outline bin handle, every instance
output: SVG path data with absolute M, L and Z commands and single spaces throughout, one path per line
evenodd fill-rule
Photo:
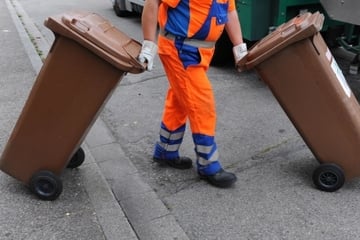
M 138 61 L 135 56 L 137 51 L 140 51 L 136 46 L 142 45 L 133 39 L 128 37 L 120 31 L 117 30 L 112 24 L 100 17 L 95 14 L 91 14 L 90 18 L 92 17 L 94 21 L 91 22 L 88 18 L 90 14 L 84 13 L 77 18 L 67 14 L 64 14 L 61 19 L 63 24 L 73 30 L 75 34 L 80 36 L 85 42 L 89 42 L 91 47 L 97 49 L 101 49 L 102 52 L 106 52 L 106 56 L 111 55 L 111 59 L 116 58 L 116 62 L 122 67 L 143 70 L 146 66 Z M 110 32 L 110 36 L 112 31 L 114 38 L 104 37 L 106 32 Z M 121 43 L 115 39 L 115 38 L 121 36 Z M 83 19 L 79 19 L 80 16 Z
M 314 25 L 317 29 L 319 31 L 321 30 L 324 20 L 324 16 L 318 12 L 312 14 L 308 12 L 297 16 L 290 21 L 286 23 L 284 23 L 277 27 L 274 32 L 266 36 L 266 37 L 259 41 L 260 42 L 256 45 L 258 46 L 262 45 L 264 42 L 268 42 L 271 39 L 279 35 L 284 38 L 292 34 L 296 31 L 298 31 L 305 28 L 305 27 L 309 26 L 310 22 L 315 18 Z
M 324 15 L 317 12 L 313 14 L 308 13 L 308 14 L 299 15 L 291 21 L 288 22 L 281 25 L 272 33 L 263 38 L 259 43 L 254 46 L 253 50 L 260 47 L 260 46 L 267 50 L 255 58 L 245 63 L 246 69 L 250 69 L 267 58 L 268 57 L 284 48 L 289 45 L 293 43 L 314 35 L 314 32 L 318 32 L 321 30 L 324 20 Z M 275 36 L 279 37 L 279 41 L 275 42 L 275 45 L 269 41 L 275 37 Z M 311 22 L 314 28 L 310 29 L 307 29 L 308 25 L 309 27 Z M 284 42 L 287 37 L 288 41 Z
M 79 32 L 85 33 L 89 31 L 90 30 L 90 26 L 84 21 L 79 20 L 74 18 L 72 18 L 71 21 L 71 25 L 75 27 Z
M 140 66 L 145 69 L 146 69 L 147 63 L 142 63 L 127 50 L 127 46 L 132 44 L 133 40 L 131 38 L 130 41 L 126 44 L 122 46 L 122 48 L 126 53 L 129 57 L 130 58 L 130 62 L 135 66 Z

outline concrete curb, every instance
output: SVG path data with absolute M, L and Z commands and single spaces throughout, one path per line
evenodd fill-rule
M 39 36 L 39 31 L 35 32 L 36 28 L 34 27 L 26 27 L 29 26 L 34 26 L 34 25 L 30 20 L 26 13 L 25 13 L 17 2 L 18 1 L 6 0 L 5 1 L 13 21 L 16 27 L 25 50 L 36 73 L 38 73 L 40 70 L 42 66 L 42 61 L 29 37 L 30 33 L 33 36 Z M 27 28 L 32 30 L 34 32 L 27 32 Z M 15 1 L 17 4 L 12 5 Z M 20 16 L 22 16 L 22 20 L 21 21 Z M 14 7 L 17 6 L 16 8 Z
M 104 122 L 99 118 L 95 123 L 85 140 L 83 147 L 87 157 L 86 162 L 81 168 L 81 175 L 83 183 L 96 212 L 98 220 L 102 228 L 107 239 L 144 239 L 148 240 L 171 239 L 185 240 L 189 239 L 184 231 L 170 212 L 149 185 L 142 180 L 133 164 L 123 151 L 121 147 L 116 141 Z M 26 13 L 19 2 L 15 0 L 5 0 L 12 17 L 31 62 L 37 74 L 42 66 L 42 61 L 46 56 L 51 46 L 45 39 Z
M 97 119 L 86 139 L 86 143 L 110 186 L 117 200 L 122 208 L 139 238 L 139 239 L 150 240 L 168 239 L 187 240 L 189 239 L 184 231 L 170 212 L 156 194 L 150 186 L 141 179 L 136 168 L 131 161 L 125 154 L 121 147 L 116 141 L 109 130 L 101 119 Z

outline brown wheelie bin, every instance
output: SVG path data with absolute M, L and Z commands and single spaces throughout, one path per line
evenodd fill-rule
M 269 87 L 273 94 L 320 164 L 313 172 L 313 181 L 316 187 L 324 191 L 335 191 L 342 187 L 346 181 L 360 175 L 360 110 L 359 105 L 334 58 L 319 32 L 322 27 L 324 18 L 322 14 L 317 12 L 312 14 L 308 13 L 294 18 L 288 22 L 280 26 L 273 32 L 257 43 L 250 49 L 246 63 L 237 63 L 246 69 L 254 68 L 258 75 Z
M 62 193 L 62 182 L 59 176 L 65 167 L 73 168 L 79 166 L 84 160 L 85 156 L 81 145 L 89 130 L 119 82 L 127 72 L 140 73 L 144 71 L 144 66 L 135 60 L 141 49 L 141 44 L 133 40 L 117 29 L 109 22 L 97 14 L 84 12 L 71 12 L 47 18 L 44 25 L 55 33 L 55 39 L 14 128 L 0 158 L 0 169 L 6 173 L 25 183 L 42 200 L 54 200 Z

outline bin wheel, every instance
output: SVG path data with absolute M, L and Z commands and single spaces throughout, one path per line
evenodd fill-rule
M 85 158 L 85 154 L 84 150 L 80 147 L 75 153 L 72 157 L 67 165 L 67 168 L 74 168 L 78 167 L 84 162 Z
M 38 171 L 31 177 L 29 185 L 32 192 L 37 195 L 40 199 L 45 200 L 54 200 L 58 198 L 58 197 L 61 193 L 63 189 L 62 182 L 60 178 L 52 172 L 50 171 Z
M 345 179 L 344 173 L 341 167 L 335 164 L 322 164 L 314 170 L 313 175 L 313 181 L 316 187 L 321 190 L 324 191 L 329 192 L 333 192 L 339 189 L 344 185 Z

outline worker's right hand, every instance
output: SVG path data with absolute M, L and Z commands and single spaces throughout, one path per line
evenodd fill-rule
M 155 56 L 157 52 L 157 45 L 153 42 L 148 40 L 144 40 L 142 44 L 142 48 L 138 57 L 139 61 L 143 63 L 147 63 L 147 65 L 146 69 L 149 71 L 151 71 L 153 67 L 153 63 Z
M 247 59 L 247 53 L 248 55 L 247 47 L 246 43 L 242 43 L 233 47 L 233 53 L 236 67 L 239 72 L 246 70 L 245 68 L 245 64 Z

